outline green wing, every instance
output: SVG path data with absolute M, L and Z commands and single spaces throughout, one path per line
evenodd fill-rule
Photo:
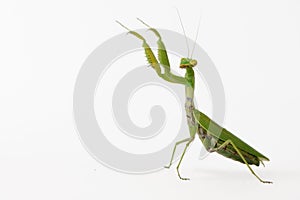
M 208 132 L 215 137 L 220 139 L 224 141 L 229 140 L 230 140 L 240 149 L 253 155 L 258 157 L 260 160 L 269 161 L 269 159 L 265 156 L 260 153 L 243 141 L 233 134 L 216 123 L 203 113 L 198 110 L 195 109 L 193 113 L 195 118 L 195 119 L 198 123 L 202 127 Z

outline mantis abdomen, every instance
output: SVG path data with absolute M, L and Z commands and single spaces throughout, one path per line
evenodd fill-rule
M 241 157 L 231 144 L 229 144 L 221 148 L 219 148 L 225 141 L 222 140 L 215 137 L 210 134 L 203 128 L 198 124 L 197 133 L 200 139 L 204 145 L 207 151 L 210 152 L 216 152 L 224 156 L 233 160 L 238 161 L 244 164 L 245 164 Z M 260 162 L 258 157 L 256 156 L 239 149 L 241 153 L 246 160 L 248 164 L 253 165 L 259 166 Z M 216 150 L 214 151 L 214 149 L 218 149 Z

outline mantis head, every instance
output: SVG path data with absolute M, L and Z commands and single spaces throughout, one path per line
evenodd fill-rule
M 189 68 L 189 67 L 191 68 L 197 65 L 197 60 L 192 59 L 188 58 L 182 58 L 180 64 L 180 68 Z

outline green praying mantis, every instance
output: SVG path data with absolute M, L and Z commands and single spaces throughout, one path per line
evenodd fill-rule
M 233 134 L 216 123 L 203 113 L 195 108 L 194 103 L 195 80 L 193 67 L 197 66 L 197 60 L 187 57 L 181 59 L 179 67 L 186 70 L 185 77 L 178 76 L 171 72 L 168 56 L 166 49 L 159 32 L 154 28 L 145 23 L 141 19 L 137 18 L 137 19 L 146 26 L 157 36 L 158 54 L 158 61 L 153 52 L 143 36 L 125 26 L 118 21 L 115 21 L 130 32 L 128 33 L 131 34 L 142 41 L 142 46 L 144 50 L 147 60 L 150 65 L 163 80 L 173 83 L 180 84 L 185 86 L 185 96 L 186 94 L 185 108 L 190 137 L 177 142 L 174 147 L 169 165 L 164 168 L 170 168 L 172 164 L 177 145 L 186 143 L 178 164 L 177 167 L 177 173 L 180 179 L 185 180 L 189 180 L 189 178 L 185 178 L 180 175 L 179 169 L 187 149 L 194 139 L 197 133 L 206 150 L 210 153 L 216 152 L 235 161 L 245 164 L 254 176 L 263 183 L 273 183 L 270 181 L 266 181 L 260 178 L 249 165 L 254 165 L 259 166 L 260 164 L 264 165 L 263 161 L 269 161 L 269 159 Z M 180 20 L 184 34 L 185 34 L 181 19 Z M 164 72 L 161 71 L 163 67 Z

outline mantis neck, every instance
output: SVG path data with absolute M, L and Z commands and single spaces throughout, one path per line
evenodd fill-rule
M 194 107 L 194 100 L 193 102 L 194 94 L 194 83 L 195 79 L 194 76 L 194 72 L 192 68 L 187 68 L 186 71 L 185 77 L 188 82 L 188 85 L 185 86 L 185 92 L 186 96 L 185 107 L 186 112 L 187 120 L 191 135 L 195 135 L 196 132 L 195 127 L 195 120 L 193 115 Z
M 185 77 L 189 84 L 185 87 L 186 98 L 186 102 L 189 98 L 189 101 L 193 102 L 194 94 L 195 81 L 194 74 L 194 70 L 191 68 L 186 68 L 186 72 Z

